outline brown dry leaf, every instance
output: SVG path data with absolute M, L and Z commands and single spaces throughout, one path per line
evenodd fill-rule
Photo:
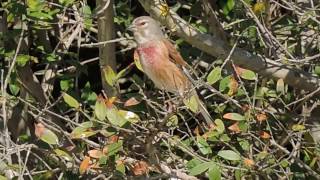
M 228 93 L 229 96 L 231 96 L 235 94 L 237 92 L 238 88 L 238 83 L 234 77 L 233 78 L 232 76 L 231 81 L 229 85 L 230 89 Z
M 241 131 L 239 127 L 239 122 L 237 122 L 228 127 L 229 130 L 236 133 L 240 133 Z
M 84 174 L 89 168 L 90 162 L 90 157 L 89 156 L 85 156 L 85 157 L 81 163 L 79 168 L 79 172 L 80 174 Z
M 263 112 L 261 113 L 256 116 L 257 120 L 257 121 L 262 122 L 267 120 L 267 115 Z
M 249 109 L 250 111 L 250 106 L 247 104 L 245 104 L 241 107 L 242 111 L 247 112 Z
M 136 105 L 140 103 L 136 98 L 132 97 L 131 98 L 127 100 L 124 104 L 124 107 L 132 106 Z
M 194 134 L 197 136 L 201 135 L 200 134 L 198 125 L 194 130 Z
M 234 69 L 236 74 L 240 76 L 246 69 L 240 67 L 236 65 L 234 65 Z
M 36 137 L 41 138 L 41 137 L 44 133 L 46 129 L 45 126 L 41 123 L 39 123 L 35 124 L 37 123 L 34 124 L 35 128 L 35 133 Z
M 252 159 L 245 158 L 244 161 L 244 163 L 246 166 L 251 168 L 255 163 Z
M 107 155 L 108 151 L 108 146 L 106 146 L 102 149 L 102 153 L 105 155 Z
M 99 159 L 103 154 L 103 152 L 102 151 L 97 149 L 92 149 L 94 150 L 90 150 L 89 149 L 88 154 L 91 158 L 94 158 Z
M 148 167 L 149 167 L 147 163 L 144 161 L 140 161 L 136 163 L 135 163 L 133 168 L 132 169 L 134 175 L 137 176 L 145 174 L 148 172 Z
M 260 133 L 259 133 L 261 138 L 264 139 L 269 139 L 271 137 L 270 134 L 264 131 L 260 131 Z
M 119 138 L 119 136 L 115 135 L 113 135 L 109 137 L 108 140 L 108 144 L 114 144 L 112 143 L 118 142 Z

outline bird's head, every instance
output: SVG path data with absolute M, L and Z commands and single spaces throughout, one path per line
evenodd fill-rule
M 164 36 L 160 26 L 158 22 L 152 18 L 148 16 L 142 16 L 133 20 L 132 24 L 127 29 L 133 32 L 134 38 L 138 44 L 141 44 L 154 40 L 162 39 Z

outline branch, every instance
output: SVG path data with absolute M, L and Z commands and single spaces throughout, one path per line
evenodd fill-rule
M 229 44 L 222 40 L 218 37 L 203 33 L 199 32 L 198 30 L 191 26 L 184 20 L 174 12 L 171 10 L 167 16 L 163 16 L 163 3 L 159 0 L 139 0 L 139 1 L 146 11 L 151 14 L 154 18 L 158 19 L 161 23 L 165 25 L 172 31 L 177 35 L 185 40 L 189 43 L 201 50 L 213 56 L 220 57 L 224 58 L 228 56 L 231 48 Z M 231 58 L 235 64 L 244 68 L 249 69 L 263 76 L 271 77 L 277 79 L 283 79 L 285 83 L 286 83 L 295 88 L 309 91 L 313 91 L 320 87 L 320 81 L 317 77 L 293 67 L 288 66 L 260 56 L 259 55 L 255 55 L 247 51 L 240 48 L 236 48 Z

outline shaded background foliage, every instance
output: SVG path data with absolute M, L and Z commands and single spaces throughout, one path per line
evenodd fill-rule
M 192 103 L 185 107 L 178 98 L 156 89 L 135 65 L 133 54 L 135 43 L 126 29 L 135 17 L 149 14 L 144 10 L 146 1 L 117 0 L 113 1 L 43 0 L 9 0 L 1 3 L 0 49 L 1 85 L 1 125 L 0 178 L 52 179 L 99 178 L 150 178 L 157 179 L 173 177 L 184 179 L 206 178 L 211 179 L 272 178 L 292 179 L 319 178 L 319 112 L 318 83 L 313 92 L 302 91 L 303 87 L 288 86 L 285 77 L 278 79 L 263 76 L 253 70 L 237 66 L 236 59 L 219 56 L 214 57 L 198 48 L 196 44 L 188 43 L 172 29 L 163 28 L 167 35 L 177 46 L 183 57 L 195 70 L 189 72 L 199 86 L 198 90 L 214 120 L 215 127 L 204 127 L 200 117 L 189 112 Z M 303 71 L 317 80 L 320 74 L 319 55 L 320 38 L 319 33 L 319 1 L 259 1 L 247 0 L 241 1 L 227 0 L 205 1 L 191 0 L 173 1 L 158 1 L 162 19 L 169 15 L 169 9 L 176 13 L 198 31 L 220 38 L 227 44 Z M 99 45 L 94 43 L 113 40 Z M 216 27 L 212 16 L 217 18 Z M 113 31 L 116 36 L 110 36 Z

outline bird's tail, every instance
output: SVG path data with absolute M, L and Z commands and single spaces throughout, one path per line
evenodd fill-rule
M 213 120 L 210 114 L 202 101 L 198 98 L 197 97 L 198 101 L 198 108 L 200 113 L 201 113 L 205 120 L 209 128 L 212 126 L 214 121 Z
M 213 124 L 213 120 L 210 114 L 204 104 L 200 99 L 195 91 L 194 91 L 189 94 L 192 96 L 190 96 L 184 100 L 185 106 L 186 104 L 188 108 L 195 113 L 199 113 L 200 112 L 204 118 L 208 127 L 211 127 Z

